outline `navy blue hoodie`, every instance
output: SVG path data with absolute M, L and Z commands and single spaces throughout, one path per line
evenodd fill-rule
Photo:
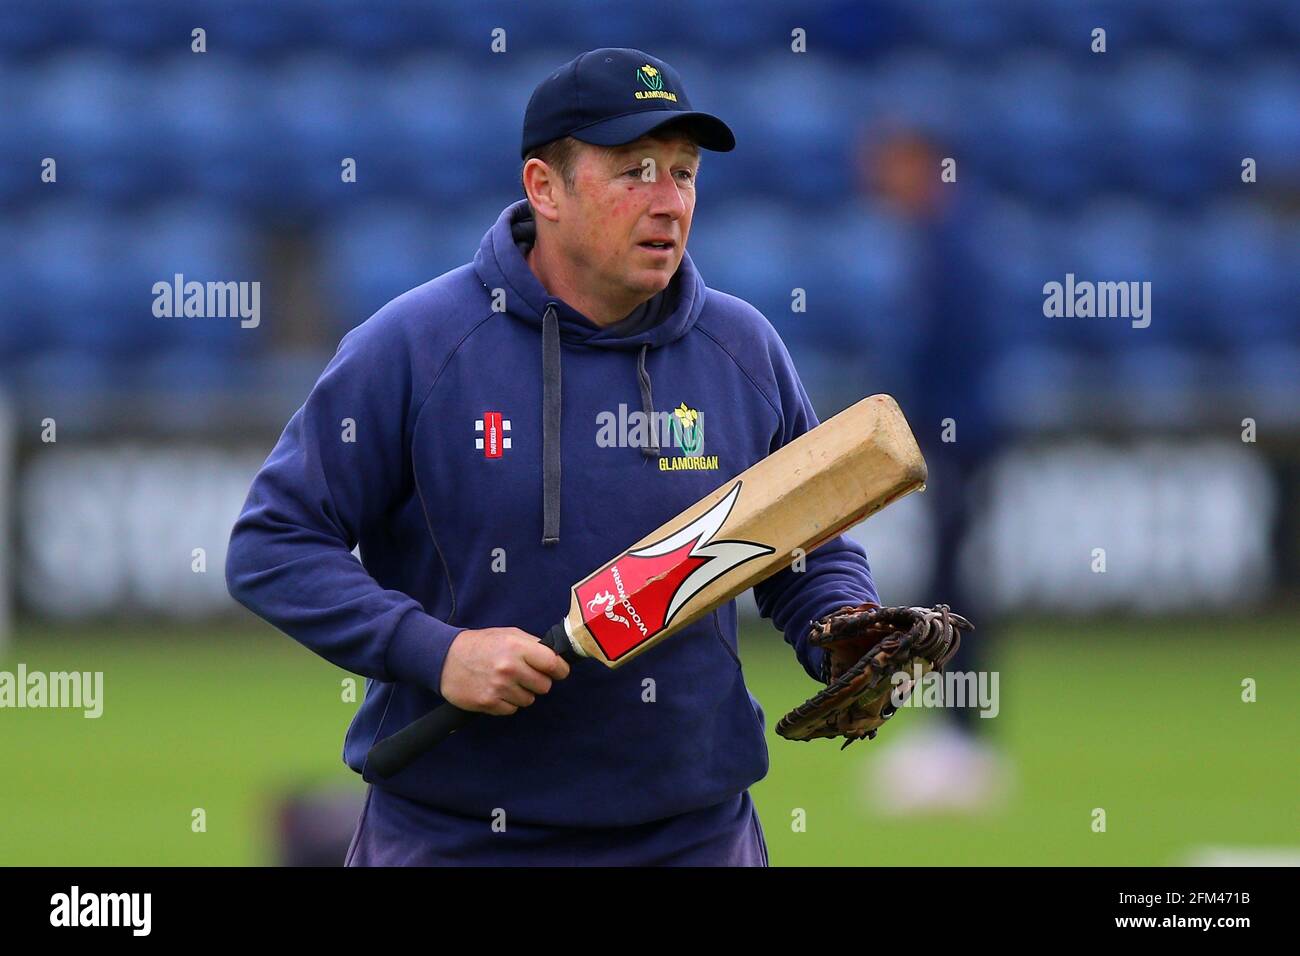
M 786 349 L 765 317 L 741 299 L 707 288 L 687 253 L 669 286 L 620 323 L 603 329 L 545 291 L 523 257 L 535 234 L 528 206 L 523 200 L 505 208 L 472 261 L 399 296 L 348 334 L 256 477 L 230 541 L 226 571 L 230 592 L 244 605 L 329 661 L 370 680 L 343 747 L 345 763 L 365 777 L 368 748 L 437 705 L 444 656 L 461 629 L 512 625 L 539 636 L 568 612 L 570 586 L 679 511 L 818 423 Z M 737 611 L 733 601 L 615 671 L 580 659 L 568 678 L 513 717 L 479 719 L 381 785 L 408 798 L 479 821 L 506 807 L 514 820 L 543 826 L 616 827 L 658 820 L 732 799 L 765 775 L 768 765 L 763 712 L 744 684 L 737 649 Z M 821 652 L 806 645 L 809 621 L 844 604 L 878 600 L 863 549 L 840 536 L 811 553 L 801 574 L 787 569 L 754 588 L 759 610 L 781 630 L 808 674 L 818 676 Z M 599 435 L 610 414 L 634 423 L 634 413 L 682 408 L 697 412 L 697 432 L 669 430 L 638 446 L 607 447 Z M 654 678 L 654 701 L 647 702 L 645 678 Z

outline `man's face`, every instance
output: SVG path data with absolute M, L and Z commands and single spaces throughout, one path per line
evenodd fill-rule
M 598 291 L 614 302 L 624 298 L 643 302 L 666 287 L 679 266 L 684 253 L 694 210 L 700 153 L 692 139 L 676 134 L 660 139 L 646 137 L 622 147 L 601 147 L 582 144 L 575 167 L 575 190 L 565 195 L 556 231 L 568 255 Z M 667 240 L 668 246 L 651 247 L 651 241 Z

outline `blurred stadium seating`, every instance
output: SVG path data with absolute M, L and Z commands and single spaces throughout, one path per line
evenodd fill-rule
M 508 13 L 441 2 L 204 2 L 184 11 L 165 1 L 60 3 L 0 3 L 0 334 L 0 367 L 11 390 L 58 381 L 236 381 L 252 359 L 273 364 L 287 344 L 275 334 L 237 336 L 230 325 L 172 323 L 161 337 L 139 290 L 169 276 L 258 278 L 271 289 L 287 281 L 283 239 L 304 250 L 295 265 L 320 292 L 321 313 L 299 322 L 294 344 L 326 349 L 387 299 L 468 259 L 500 208 L 518 196 L 516 148 L 522 111 L 536 78 L 583 47 L 626 42 L 659 52 L 683 69 L 697 103 L 729 119 L 739 136 L 736 154 L 707 156 L 690 250 L 710 284 L 752 300 L 774 320 L 798 357 L 844 346 L 906 356 L 910 333 L 908 227 L 890 209 L 853 196 L 856 139 L 878 122 L 905 122 L 938 138 L 990 192 L 973 243 L 986 295 L 968 307 L 1000 348 L 986 385 L 1017 394 L 1044 368 L 1111 393 L 1138 385 L 1183 407 L 1179 392 L 1227 382 L 1298 401 L 1284 358 L 1300 349 L 1296 217 L 1248 194 L 1238 178 L 1241 157 L 1255 157 L 1269 182 L 1300 183 L 1300 14 L 1285 0 L 1213 3 L 944 0 L 920 5 L 894 0 L 812 2 L 795 17 L 774 0 L 657 4 L 655 16 L 609 4 L 577 3 L 544 13 L 521 4 Z M 1159 291 L 1157 318 L 1137 343 L 1120 323 L 1055 323 L 1038 319 L 1043 275 L 1150 279 Z M 832 54 L 801 58 L 751 52 L 786 41 L 796 25 Z M 1096 24 L 1106 25 L 1113 51 L 1103 71 L 1082 40 Z M 32 156 L 58 159 L 58 196 L 31 173 Z M 496 26 L 507 30 L 509 56 L 491 55 L 485 39 Z M 696 45 L 679 53 L 675 16 L 692 24 Z M 192 27 L 206 28 L 209 53 L 185 51 Z M 791 315 L 791 288 L 807 288 L 809 311 Z M 358 160 L 357 183 L 339 182 L 343 157 Z M 1043 418 L 1042 409 L 1015 417 L 1021 427 Z M 1048 354 L 1066 365 L 1036 366 Z

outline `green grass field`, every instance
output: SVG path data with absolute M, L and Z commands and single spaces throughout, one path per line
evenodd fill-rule
M 774 865 L 1011 864 L 1179 864 L 1198 846 L 1300 847 L 1295 745 L 1300 738 L 1300 676 L 1295 667 L 1295 619 L 1275 616 L 1226 632 L 1207 623 L 1018 623 L 1000 645 L 1001 711 L 991 735 L 1014 761 L 1017 785 L 1004 805 L 977 818 L 886 819 L 874 815 L 863 795 L 874 760 L 912 724 L 931 719 L 928 713 L 904 710 L 876 741 L 859 743 L 841 753 L 833 742 L 789 743 L 770 734 L 771 774 L 753 789 Z M 343 673 L 266 627 L 177 626 L 153 630 L 21 628 L 0 660 L 0 670 L 104 670 L 106 715 L 95 721 L 69 710 L 0 709 L 0 865 L 234 865 L 271 863 L 271 807 L 278 792 L 306 783 L 361 788 L 339 759 L 342 737 L 355 706 L 342 700 Z M 747 680 L 772 722 L 814 689 L 776 633 L 764 625 L 741 635 Z M 1258 702 L 1241 702 L 1241 680 L 1257 680 Z M 1107 810 L 1107 833 L 1091 831 L 1092 808 Z M 206 832 L 191 831 L 193 809 L 206 812 Z M 806 831 L 792 832 L 792 809 L 806 812 Z

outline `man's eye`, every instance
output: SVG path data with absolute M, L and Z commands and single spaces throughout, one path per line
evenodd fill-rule
M 625 171 L 623 174 L 626 177 L 646 178 L 646 170 L 641 167 L 635 167 Z M 677 170 L 678 177 L 688 181 L 692 181 L 696 178 L 693 170 Z

